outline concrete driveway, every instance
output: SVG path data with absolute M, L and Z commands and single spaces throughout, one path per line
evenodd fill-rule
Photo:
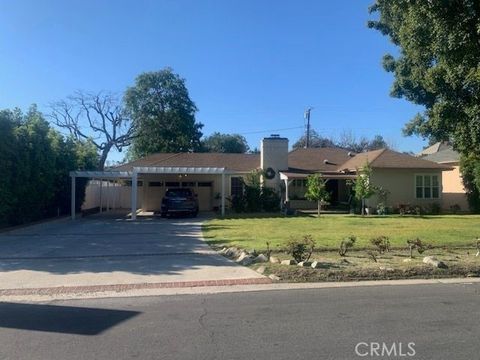
M 96 216 L 73 221 L 65 220 L 41 224 L 5 233 L 0 233 L 0 289 L 44 288 L 66 286 L 83 286 L 121 284 L 134 284 L 201 281 L 210 280 L 257 279 L 264 278 L 253 270 L 240 266 L 217 254 L 202 240 L 201 229 L 202 218 L 190 219 L 174 219 L 144 218 L 133 222 L 122 217 L 108 217 Z

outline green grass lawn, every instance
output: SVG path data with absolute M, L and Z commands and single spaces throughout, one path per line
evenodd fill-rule
M 316 243 L 318 248 L 336 249 L 343 238 L 352 234 L 357 237 L 356 249 L 370 247 L 369 239 L 382 235 L 389 237 L 392 247 L 402 248 L 406 247 L 406 239 L 418 237 L 424 242 L 434 246 L 448 246 L 453 247 L 474 246 L 476 237 L 480 237 L 480 215 L 474 215 L 401 216 L 372 216 L 364 217 L 349 215 L 323 215 L 319 218 L 306 216 L 293 217 L 271 216 L 262 213 L 260 216 L 242 216 L 210 220 L 204 224 L 203 233 L 206 240 L 213 246 L 236 246 L 247 249 L 265 250 L 267 240 L 272 250 L 282 249 L 287 241 L 292 237 L 302 237 L 307 234 L 311 234 Z

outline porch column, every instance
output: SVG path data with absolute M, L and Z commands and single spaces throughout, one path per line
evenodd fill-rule
M 131 196 L 131 218 L 132 220 L 136 220 L 137 202 L 137 174 L 135 171 L 132 173 L 132 177 Z
M 112 209 L 115 210 L 116 208 L 116 202 L 117 186 L 117 181 L 115 178 L 113 181 L 113 188 L 112 205 Z
M 223 218 L 225 215 L 225 174 L 226 173 L 222 172 L 221 197 L 221 214 Z
M 71 177 L 71 219 L 74 220 L 75 220 L 75 210 L 76 206 L 75 202 L 76 196 L 76 187 L 75 189 L 76 183 L 76 179 L 75 175 L 72 174 Z
M 288 202 L 289 200 L 289 183 L 288 178 L 286 179 L 284 179 L 285 187 L 285 201 Z
M 100 183 L 99 192 L 100 201 L 99 202 L 100 211 L 98 212 L 102 213 L 103 209 L 102 210 L 103 204 L 103 194 L 102 190 L 103 186 L 103 179 L 99 179 Z
M 107 178 L 106 193 L 106 212 L 109 212 L 110 198 L 110 182 Z

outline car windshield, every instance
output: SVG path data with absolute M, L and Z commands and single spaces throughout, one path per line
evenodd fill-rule
M 192 196 L 192 193 L 190 189 L 169 189 L 168 191 L 167 189 L 166 196 L 169 197 L 188 197 Z

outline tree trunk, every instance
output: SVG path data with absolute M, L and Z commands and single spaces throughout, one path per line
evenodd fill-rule
M 102 171 L 104 170 L 106 161 L 109 153 L 112 147 L 112 145 L 106 145 L 104 149 L 103 148 L 102 153 L 100 157 L 97 169 L 98 171 Z
M 361 211 L 361 215 L 364 216 L 365 212 L 364 213 L 365 205 L 365 199 L 362 198 L 361 204 L 362 208 Z
M 317 217 L 320 217 L 321 205 L 321 203 L 319 199 L 317 202 Z

